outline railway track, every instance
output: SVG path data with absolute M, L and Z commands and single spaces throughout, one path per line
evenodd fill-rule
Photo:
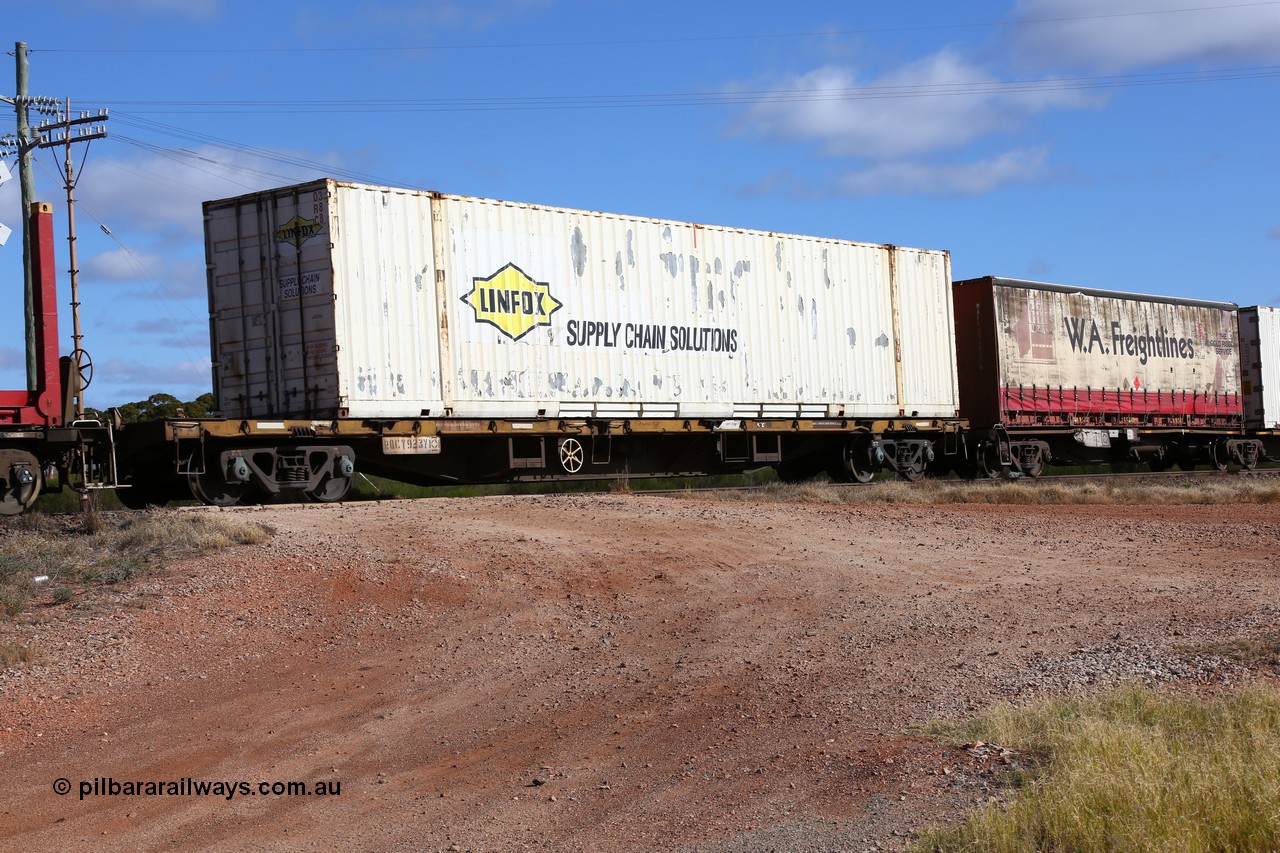
M 1019 475 L 997 478 L 927 480 L 923 482 L 943 485 L 956 484 L 997 487 L 1011 483 L 1040 484 L 1080 481 L 1112 482 L 1129 480 L 1140 481 L 1185 480 L 1189 478 L 1200 480 L 1241 477 L 1252 479 L 1280 479 L 1280 467 L 1248 470 L 1242 469 L 1219 471 L 1210 470 L 1174 471 L 1143 471 L 1092 473 L 1048 474 L 1035 478 Z M 760 491 L 778 487 L 778 482 L 751 485 L 693 486 L 677 488 L 647 489 L 637 488 L 632 492 L 636 495 L 660 495 L 693 492 L 741 492 Z M 886 483 L 901 483 L 906 481 L 894 478 L 884 478 L 864 484 L 850 483 L 813 483 L 835 487 L 868 487 Z

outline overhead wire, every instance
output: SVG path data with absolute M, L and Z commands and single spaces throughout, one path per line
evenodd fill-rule
M 1012 95 L 1280 78 L 1280 65 L 1191 71 L 1027 80 L 976 80 L 951 83 L 892 84 L 840 87 L 813 87 L 656 93 L 412 99 L 237 100 L 124 100 L 86 98 L 111 107 L 113 123 L 185 140 L 259 161 L 356 180 L 405 186 L 409 184 L 175 126 L 144 117 L 157 114 L 194 115 L 285 113 L 336 114 L 634 109 L 785 104 L 809 102 Z M 1036 25 L 1100 19 L 1191 13 L 1280 5 L 1280 0 L 1070 16 L 803 32 L 597 40 L 348 47 L 228 48 L 48 48 L 30 52 L 147 54 L 378 53 L 617 46 L 849 36 L 880 33 Z M 252 190 L 261 185 L 252 179 L 295 181 L 297 176 L 281 174 L 253 165 L 182 148 L 165 147 L 130 135 L 112 133 L 113 138 L 151 154 Z M 186 341 L 189 356 L 197 350 L 185 328 L 158 294 L 181 304 L 194 321 L 198 319 L 190 307 L 151 272 L 143 261 L 77 199 L 77 203 L 155 288 L 147 293 Z M 180 186 L 153 172 L 133 169 L 126 161 L 112 160 L 110 166 L 174 188 Z M 232 178 L 235 173 L 251 179 L 248 183 Z M 76 181 L 83 175 L 87 149 Z
M 103 101 L 119 114 L 121 109 L 136 122 L 145 122 L 144 114 L 373 113 L 426 112 L 470 112 L 647 108 L 682 106 L 733 106 L 837 100 L 842 101 L 1025 94 L 1237 81 L 1280 77 L 1280 66 L 1271 65 L 1117 75 L 1060 77 L 1024 80 L 978 80 L 908 84 L 876 84 L 842 87 L 812 87 L 658 93 L 405 99 L 142 100 L 110 99 Z
M 372 183 L 404 186 L 412 188 L 413 184 L 395 180 L 332 163 L 311 160 L 277 150 L 250 145 L 124 113 L 113 114 L 113 120 L 138 129 L 212 146 L 267 161 L 332 176 L 340 176 L 350 180 Z M 223 168 L 247 173 L 255 171 L 250 167 L 206 158 Z M 115 135 L 124 141 L 144 147 L 148 144 L 132 137 Z M 282 176 L 266 172 L 257 172 L 258 176 L 276 178 Z M 166 149 L 172 154 L 182 149 Z M 202 157 L 206 155 L 191 155 Z
M 583 47 L 614 47 L 634 45 L 701 43 L 861 35 L 1052 24 L 1080 21 L 1192 13 L 1280 5 L 1280 0 L 1256 0 L 1250 2 L 1166 9 L 1125 11 L 1060 17 L 998 19 L 990 21 L 813 31 L 729 35 L 531 42 L 507 42 L 382 46 L 231 48 L 63 48 L 41 49 L 40 52 L 156 54 L 175 53 L 190 54 L 337 53 L 382 53 L 475 50 L 532 49 Z
M 141 273 L 144 282 L 153 286 L 154 290 L 143 290 L 147 296 L 166 316 L 183 340 L 182 347 L 194 363 L 204 357 L 195 343 L 187 333 L 182 321 L 169 309 L 165 299 L 180 304 L 194 322 L 201 320 L 180 297 L 155 275 L 136 252 L 117 237 L 94 213 L 83 199 L 76 199 L 75 206 L 97 225 L 101 231 L 118 246 L 135 269 Z M 57 177 L 39 157 L 32 160 L 51 177 Z M 156 291 L 161 291 L 167 299 L 158 298 Z

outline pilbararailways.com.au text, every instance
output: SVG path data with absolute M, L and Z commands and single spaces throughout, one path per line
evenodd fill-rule
M 119 796 L 142 797 L 220 797 L 228 801 L 238 797 L 272 796 L 279 797 L 320 796 L 341 796 L 341 783 L 338 779 L 311 783 L 295 781 L 270 781 L 252 782 L 241 780 L 199 780 L 188 777 L 176 780 L 117 780 L 111 776 L 78 781 L 79 798 Z M 59 778 L 53 782 L 54 791 L 61 796 L 71 792 L 72 785 L 69 779 Z

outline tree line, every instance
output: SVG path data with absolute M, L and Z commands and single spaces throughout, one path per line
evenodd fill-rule
M 180 418 L 205 418 L 214 408 L 215 402 L 212 393 L 205 393 L 190 401 L 182 401 L 170 394 L 158 393 L 152 395 L 145 400 L 123 404 L 115 407 L 119 410 L 122 420 L 127 423 L 134 423 L 153 420 Z M 91 408 L 86 408 L 86 417 L 104 420 L 108 418 L 108 412 Z

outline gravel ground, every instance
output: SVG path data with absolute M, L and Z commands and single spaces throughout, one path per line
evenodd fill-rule
M 76 606 L 40 601 L 20 619 L 0 623 L 0 639 L 38 646 L 41 660 L 0 672 L 0 849 L 96 849 L 755 851 L 899 849 L 924 826 L 949 821 L 998 794 L 999 747 L 953 748 L 912 733 L 931 720 L 964 718 L 996 702 L 1099 689 L 1133 680 L 1208 690 L 1274 674 L 1196 650 L 1229 638 L 1275 635 L 1280 617 L 1280 506 L 849 506 L 684 500 L 676 497 L 599 494 L 236 509 L 277 529 L 272 541 L 185 561 L 127 586 L 78 596 Z M 339 782 L 338 796 L 78 795 L 95 781 Z M 65 796 L 51 788 L 60 777 L 72 784 Z

